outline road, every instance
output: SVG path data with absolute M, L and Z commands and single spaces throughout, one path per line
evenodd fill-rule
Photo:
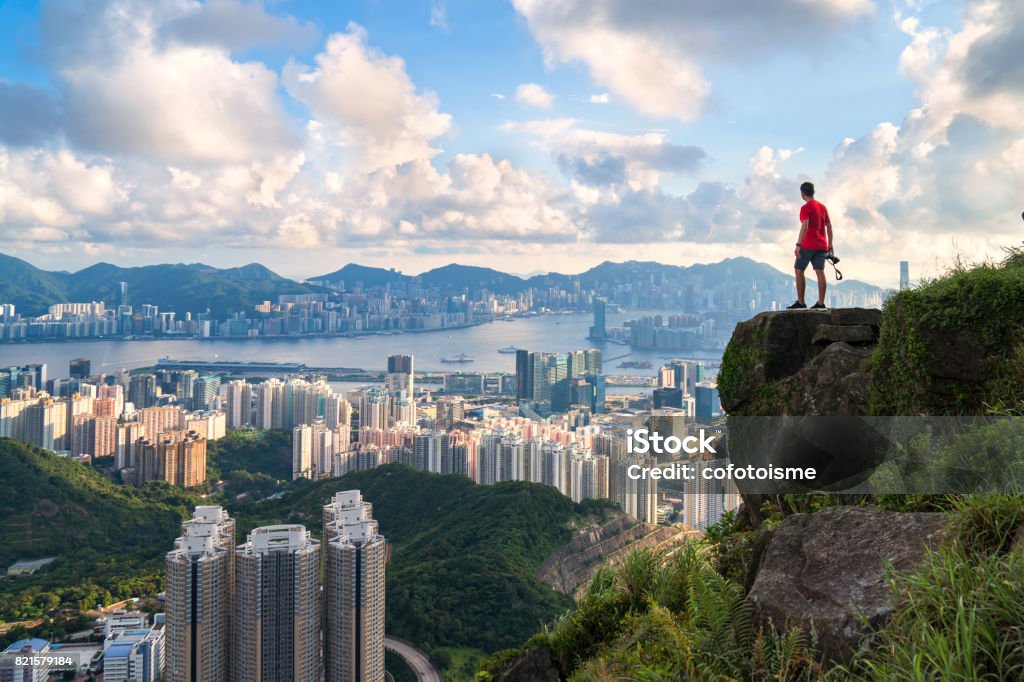
M 407 642 L 387 635 L 385 639 L 385 647 L 403 657 L 416 674 L 421 682 L 443 682 L 442 675 L 429 660 L 425 654 Z

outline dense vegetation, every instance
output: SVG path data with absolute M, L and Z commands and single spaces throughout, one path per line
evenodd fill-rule
M 556 592 L 535 578 L 534 571 L 555 548 L 569 540 L 572 526 L 610 509 L 605 503 L 575 504 L 552 488 L 528 483 L 508 483 L 480 487 L 464 477 L 422 473 L 398 464 L 315 483 L 299 482 L 291 492 L 276 500 L 239 506 L 240 533 L 258 525 L 274 522 L 299 522 L 319 533 L 323 503 L 336 491 L 357 488 L 372 505 L 381 530 L 393 547 L 387 578 L 388 631 L 430 651 L 447 668 L 447 648 L 467 647 L 491 652 L 521 642 L 545 622 L 571 605 L 571 598 Z
M 528 640 L 524 647 L 546 647 L 572 682 L 586 681 L 711 679 L 718 680 L 1019 680 L 1024 672 L 1024 581 L 1024 546 L 1018 546 L 1024 526 L 1024 499 L 1020 496 L 973 496 L 961 498 L 914 498 L 926 508 L 949 507 L 948 533 L 942 545 L 912 571 L 891 573 L 893 617 L 846 667 L 824 662 L 813 647 L 813 632 L 755 629 L 742 582 L 731 570 L 737 544 L 729 542 L 738 531 L 730 516 L 701 542 L 669 556 L 644 549 L 629 556 L 620 567 L 599 571 L 580 604 Z M 512 649 L 496 653 L 482 668 L 477 680 L 488 681 L 524 649 Z M 819 503 L 836 502 L 823 496 Z
M 893 295 L 886 301 L 873 374 L 871 408 L 872 414 L 891 415 L 941 414 L 981 414 L 1019 407 L 1024 387 L 1024 249 L 1009 249 L 1002 263 L 985 263 L 970 267 L 958 267 L 942 278 Z
M 230 430 L 224 438 L 209 443 L 207 453 L 207 479 L 212 482 L 223 480 L 225 484 L 225 502 L 237 496 L 252 496 L 258 499 L 273 493 L 280 487 L 280 483 L 292 479 L 292 438 L 290 433 L 280 430 Z
M 33 576 L 0 581 L 0 620 L 25 620 L 55 612 L 68 616 L 118 599 L 158 591 L 162 580 L 162 559 L 180 530 L 180 523 L 201 500 L 193 493 L 161 483 L 150 483 L 140 488 L 115 484 L 95 469 L 14 440 L 0 439 L 0 563 L 2 569 L 19 560 L 47 557 L 58 558 Z

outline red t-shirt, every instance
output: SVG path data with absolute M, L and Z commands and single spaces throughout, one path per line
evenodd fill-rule
M 827 251 L 829 247 L 826 229 L 826 223 L 830 223 L 826 207 L 821 203 L 811 198 L 801 207 L 800 216 L 801 225 L 804 220 L 808 220 L 808 228 L 801 243 L 800 248 L 817 251 Z

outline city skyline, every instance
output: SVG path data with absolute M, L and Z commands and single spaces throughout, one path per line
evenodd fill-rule
M 1012 77 L 1012 40 L 1024 19 L 1012 2 L 919 3 L 888 0 L 746 3 L 722 13 L 683 5 L 638 9 L 618 0 L 479 4 L 464 2 L 405 3 L 401 12 L 372 1 L 337 7 L 309 0 L 281 5 L 222 0 L 190 4 L 109 0 L 82 12 L 61 1 L 0 6 L 6 40 L 0 50 L 0 180 L 8 190 L 0 203 L 0 231 L 11 252 L 55 269 L 76 269 L 100 261 L 192 261 L 197 243 L 217 251 L 221 266 L 263 261 L 292 278 L 348 261 L 410 269 L 460 262 L 533 273 L 554 261 L 578 271 L 622 254 L 624 242 L 671 263 L 717 260 L 740 251 L 785 270 L 796 224 L 799 180 L 813 179 L 837 224 L 837 249 L 862 278 L 896 287 L 893 262 L 905 259 L 920 277 L 936 275 L 958 253 L 971 261 L 1001 254 L 998 247 L 1018 242 L 1018 187 L 1022 161 L 1021 91 Z M 823 106 L 809 114 L 804 96 L 810 86 Z M 987 188 L 982 202 L 972 184 L 974 168 Z M 792 40 L 798 27 L 820 37 L 819 41 Z

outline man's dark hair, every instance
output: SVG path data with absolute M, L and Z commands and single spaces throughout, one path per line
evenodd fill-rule
M 815 191 L 813 183 L 809 182 L 805 182 L 800 185 L 800 189 L 801 193 L 809 197 L 813 198 Z

